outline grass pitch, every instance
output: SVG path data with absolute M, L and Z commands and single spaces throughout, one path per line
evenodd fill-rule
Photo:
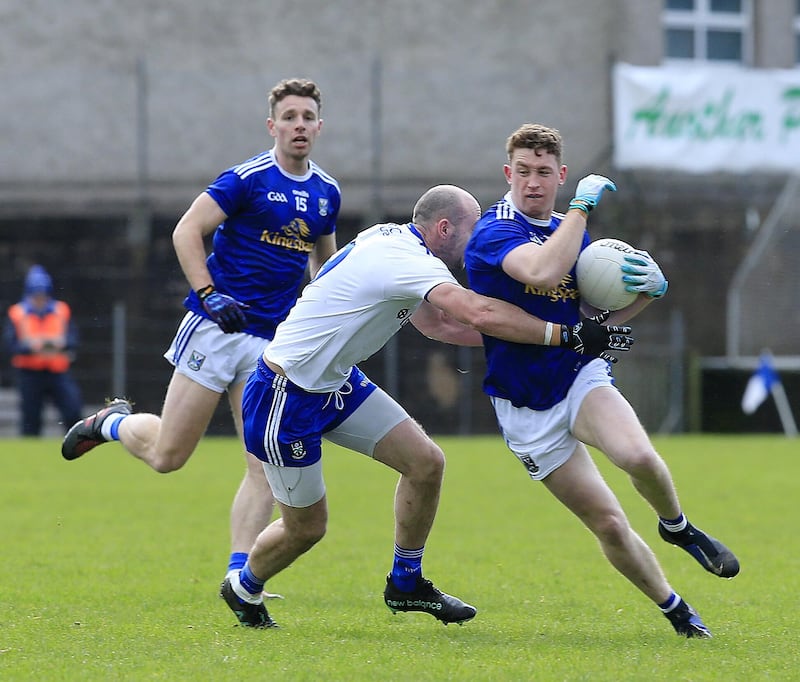
M 324 457 L 330 509 L 329 533 L 319 545 L 267 585 L 287 598 L 268 605 L 281 630 L 255 631 L 238 627 L 216 591 L 228 563 L 228 507 L 244 468 L 236 442 L 225 438 L 206 438 L 183 471 L 159 476 L 111 443 L 70 464 L 62 460 L 56 440 L 6 440 L 0 448 L 0 488 L 2 575 L 0 582 L 0 679 L 5 680 L 636 680 L 799 680 L 797 642 L 800 545 L 796 530 L 796 493 L 800 476 L 799 442 L 778 436 L 684 436 L 657 439 L 656 444 L 671 467 L 686 512 L 695 523 L 725 541 L 740 557 L 742 573 L 730 582 L 705 573 L 687 554 L 658 540 L 654 516 L 623 476 L 600 456 L 595 458 L 628 512 L 634 526 L 656 552 L 673 586 L 698 610 L 716 637 L 705 641 L 680 639 L 654 606 L 607 565 L 591 535 L 539 485 L 532 483 L 498 437 L 438 438 L 449 458 L 439 515 L 426 549 L 425 572 L 439 587 L 477 605 L 480 613 L 464 627 L 444 626 L 425 614 L 391 614 L 382 603 L 382 587 L 392 559 L 392 499 L 396 476 L 384 467 L 327 444 Z

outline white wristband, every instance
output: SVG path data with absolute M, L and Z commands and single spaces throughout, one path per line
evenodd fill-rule
M 544 335 L 544 345 L 550 346 L 553 332 L 553 328 L 554 326 L 552 322 L 547 322 Z

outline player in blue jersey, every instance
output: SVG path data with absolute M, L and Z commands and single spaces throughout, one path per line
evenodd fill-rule
M 737 559 L 723 544 L 691 525 L 683 514 L 670 472 L 654 448 L 630 404 L 615 387 L 608 362 L 579 355 L 569 348 L 516 344 L 486 336 L 484 342 L 487 367 L 483 390 L 490 396 L 504 440 L 533 480 L 540 481 L 596 535 L 603 551 L 613 566 L 662 609 L 678 633 L 687 637 L 709 637 L 711 633 L 691 607 L 671 589 L 651 549 L 631 527 L 620 504 L 591 459 L 585 444 L 598 448 L 631 477 L 634 486 L 659 516 L 658 530 L 664 540 L 687 550 L 706 570 L 730 579 L 740 571 Z M 585 222 L 596 203 L 583 196 L 581 180 L 569 209 L 578 209 L 584 219 L 569 221 L 554 210 L 558 189 L 566 181 L 567 169 L 562 163 L 562 138 L 556 129 L 526 123 L 507 139 L 508 162 L 503 169 L 511 190 L 481 217 L 466 249 L 465 260 L 470 287 L 479 293 L 509 301 L 534 315 L 566 325 L 573 325 L 590 310 L 582 306 L 576 285 L 575 264 L 580 251 L 590 242 Z M 638 252 L 619 273 L 631 290 L 639 294 L 631 305 L 610 315 L 608 324 L 622 324 L 666 292 L 667 280 L 647 252 Z
M 223 172 L 191 205 L 172 233 L 178 259 L 191 288 L 184 302 L 187 312 L 165 357 L 175 367 L 161 414 L 131 413 L 131 403 L 121 398 L 113 399 L 105 408 L 72 426 L 61 445 L 64 458 L 73 460 L 103 442 L 119 440 L 129 452 L 159 472 L 171 472 L 184 466 L 207 428 L 223 392 L 227 393 L 237 433 L 242 434 L 241 399 L 244 385 L 265 345 L 295 302 L 308 268 L 312 275 L 336 249 L 335 231 L 341 198 L 337 182 L 308 158 L 322 127 L 320 91 L 314 82 L 300 78 L 280 81 L 270 92 L 267 128 L 274 141 L 273 148 Z M 234 499 L 231 512 L 232 551 L 229 570 L 240 569 L 255 538 L 270 520 L 275 504 L 260 462 L 246 453 L 247 471 Z M 205 238 L 213 233 L 212 253 L 206 258 Z
M 249 451 L 261 459 L 282 514 L 260 534 L 243 569 L 228 575 L 220 592 L 243 626 L 270 627 L 274 625 L 262 601 L 264 582 L 285 568 L 325 536 L 327 505 L 322 469 L 322 437 L 360 453 L 400 472 L 395 499 L 395 558 L 383 592 L 386 605 L 393 611 L 422 611 L 445 623 L 461 623 L 475 616 L 475 608 L 435 588 L 422 574 L 422 554 L 436 513 L 444 466 L 444 454 L 403 408 L 359 371 L 356 363 L 374 354 L 408 321 L 430 338 L 463 345 L 480 345 L 482 331 L 523 343 L 563 344 L 596 356 L 609 349 L 627 350 L 632 340 L 627 327 L 605 327 L 591 320 L 553 335 L 553 326 L 505 302 L 480 296 L 460 286 L 449 269 L 462 269 L 464 248 L 481 210 L 476 199 L 463 189 L 446 184 L 429 189 L 415 205 L 412 224 L 380 224 L 363 231 L 329 260 L 307 287 L 266 348 L 245 389 L 243 403 L 245 441 Z

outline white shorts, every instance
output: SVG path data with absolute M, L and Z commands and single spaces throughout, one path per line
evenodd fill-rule
M 535 480 L 542 480 L 569 459 L 578 444 L 578 440 L 572 435 L 572 428 L 584 398 L 593 389 L 600 386 L 614 386 L 607 361 L 596 359 L 582 368 L 577 375 L 565 398 L 554 406 L 546 410 L 534 410 L 524 407 L 515 407 L 507 399 L 491 397 L 500 430 L 507 445 L 526 468 L 530 477 Z
M 182 320 L 170 347 L 163 356 L 175 367 L 175 371 L 213 391 L 223 393 L 232 385 L 245 381 L 255 369 L 258 358 L 269 343 L 267 339 L 244 333 L 225 334 L 217 324 L 193 312 L 188 312 Z
M 323 438 L 341 446 L 371 457 L 378 442 L 396 426 L 410 417 L 403 407 L 378 387 L 369 396 L 347 419 L 334 429 L 323 433 Z M 326 491 L 322 469 L 322 458 L 310 465 L 299 467 L 278 466 L 262 460 L 264 470 L 275 498 L 286 506 L 301 508 L 310 506 L 322 499 Z

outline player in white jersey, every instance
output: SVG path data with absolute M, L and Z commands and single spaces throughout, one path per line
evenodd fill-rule
M 605 327 L 591 320 L 553 333 L 553 325 L 528 315 L 512 304 L 478 295 L 460 286 L 449 270 L 463 267 L 463 251 L 481 208 L 470 193 L 448 184 L 429 189 L 416 203 L 411 224 L 380 224 L 366 230 L 326 262 L 279 327 L 244 389 L 243 408 L 245 441 L 248 451 L 261 459 L 282 515 L 259 535 L 241 572 L 229 575 L 222 587 L 222 595 L 243 626 L 273 626 L 261 597 L 264 583 L 323 538 L 327 526 L 327 506 L 322 472 L 321 445 L 322 437 L 379 461 L 401 473 L 395 496 L 396 523 L 394 564 L 386 582 L 384 600 L 392 611 L 423 611 L 446 623 L 468 621 L 477 609 L 436 589 L 422 574 L 422 554 L 436 511 L 444 466 L 444 454 L 405 410 L 357 369 L 356 363 L 375 353 L 408 321 L 427 336 L 450 343 L 480 345 L 482 332 L 520 343 L 561 343 L 596 356 L 610 349 L 627 350 L 632 340 L 627 327 Z
M 62 444 L 62 455 L 73 460 L 104 441 L 119 440 L 131 454 L 161 473 L 182 468 L 206 430 L 223 393 L 227 391 L 236 429 L 241 438 L 241 399 L 243 386 L 264 346 L 295 301 L 308 269 L 312 275 L 336 249 L 335 230 L 341 199 L 337 182 L 308 158 L 322 127 L 320 93 L 316 84 L 303 78 L 280 81 L 270 92 L 267 126 L 275 147 L 223 172 L 192 204 L 174 229 L 173 240 L 178 258 L 191 289 L 184 303 L 188 310 L 165 357 L 175 367 L 160 416 L 146 413 L 131 414 L 131 402 L 118 397 L 97 413 L 73 425 Z M 228 570 L 240 569 L 255 538 L 271 518 L 274 502 L 260 462 L 246 452 L 247 468 L 231 509 L 231 555 Z M 206 259 L 205 238 L 213 233 L 213 251 Z
M 607 559 L 630 581 L 661 608 L 679 634 L 688 637 L 712 636 L 697 614 L 670 587 L 652 551 L 630 526 L 623 509 L 592 461 L 585 444 L 598 448 L 630 476 L 634 486 L 659 515 L 658 532 L 666 541 L 684 548 L 708 571 L 727 579 L 739 573 L 739 561 L 723 544 L 691 525 L 683 514 L 669 470 L 652 445 L 631 406 L 614 386 L 608 362 L 576 355 L 571 349 L 520 345 L 486 337 L 487 372 L 483 387 L 491 399 L 506 443 L 534 480 L 539 480 L 596 535 Z M 532 314 L 564 324 L 572 324 L 589 311 L 582 306 L 576 284 L 575 264 L 580 251 L 590 242 L 584 223 L 570 222 L 554 210 L 558 188 L 566 181 L 567 169 L 562 163 L 562 141 L 558 130 L 528 123 L 513 133 L 507 141 L 508 162 L 504 170 L 511 191 L 481 217 L 466 250 L 465 259 L 470 286 L 478 292 L 515 303 Z M 667 283 L 658 266 L 646 252 L 637 252 L 619 272 L 629 291 L 640 294 L 628 308 L 612 313 L 608 321 L 618 324 L 626 321 L 667 290 Z M 582 179 L 570 208 L 582 209 L 586 218 L 595 204 L 580 197 Z

